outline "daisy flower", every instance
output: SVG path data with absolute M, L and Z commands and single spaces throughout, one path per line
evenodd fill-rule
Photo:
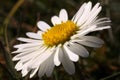
M 17 38 L 20 42 L 21 41 L 25 43 L 19 44 L 14 46 L 14 48 L 17 48 L 17 50 L 11 53 L 16 53 L 17 55 L 13 57 L 13 61 L 18 61 L 16 65 L 15 64 L 15 68 L 17 71 L 21 71 L 23 77 L 30 73 L 30 78 L 32 78 L 38 71 L 38 76 L 41 77 L 45 74 L 48 76 L 50 76 L 55 66 L 60 66 L 60 64 L 63 65 L 64 69 L 70 74 L 72 74 L 76 71 L 75 70 L 74 62 L 77 62 L 79 60 L 79 56 L 83 57 L 87 57 L 89 56 L 89 52 L 86 50 L 84 46 L 92 47 L 96 48 L 101 47 L 101 46 L 103 43 L 104 42 L 100 39 L 96 37 L 87 35 L 88 33 L 101 30 L 110 28 L 110 26 L 106 24 L 110 22 L 111 21 L 107 18 L 98 18 L 97 14 L 101 11 L 102 7 L 101 8 L 100 3 L 97 3 L 92 9 L 92 3 L 90 2 L 83 4 L 78 11 L 73 17 L 70 21 L 68 18 L 68 14 L 66 10 L 65 9 L 61 9 L 59 15 L 60 16 L 53 16 L 51 19 L 51 21 L 53 25 L 52 27 L 45 22 L 43 21 L 38 21 L 37 25 L 40 30 L 37 31 L 37 33 L 31 32 L 27 32 L 26 35 L 30 38 L 25 38 L 21 37 Z

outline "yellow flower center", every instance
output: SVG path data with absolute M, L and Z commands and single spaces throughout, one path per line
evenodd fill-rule
M 48 30 L 44 33 L 43 33 L 42 37 L 45 44 L 45 45 L 50 46 L 54 46 L 55 44 L 55 46 L 59 44 L 64 44 L 65 42 L 70 40 L 70 37 L 74 35 L 75 33 L 76 35 L 76 31 L 80 28 L 77 27 L 75 23 L 69 20 L 67 22 L 59 24 L 54 25 L 56 26 L 50 27 L 52 28 Z

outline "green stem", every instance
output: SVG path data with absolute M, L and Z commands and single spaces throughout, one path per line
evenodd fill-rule
M 17 76 L 15 69 L 14 68 L 13 62 L 11 60 L 10 54 L 7 53 L 4 48 L 4 46 L 0 40 L 0 49 L 1 49 L 1 51 L 3 53 L 3 56 L 4 56 L 6 63 L 7 66 L 6 68 L 9 71 L 10 74 L 12 74 L 10 75 L 13 78 L 14 78 L 14 79 L 19 80 L 19 78 Z M 12 76 L 11 75 L 12 75 Z
M 5 42 L 8 49 L 8 53 L 10 53 L 9 42 L 8 37 L 7 33 L 8 35 L 7 31 L 8 32 L 7 30 L 9 22 L 11 18 L 15 13 L 20 6 L 21 6 L 24 1 L 25 0 L 19 0 L 13 7 L 9 14 L 8 15 L 5 19 L 3 23 L 4 27 L 4 32 L 5 38 Z
M 115 73 L 102 79 L 99 80 L 112 80 L 112 78 L 119 76 L 120 76 L 120 72 L 116 72 L 118 73 Z
M 9 69 L 12 75 L 12 76 L 16 78 L 16 80 L 19 80 L 19 78 L 18 78 L 16 70 L 14 68 L 14 63 L 12 61 L 12 57 L 10 53 L 11 52 L 10 49 L 8 35 L 8 30 L 7 30 L 9 22 L 11 18 L 22 4 L 25 0 L 18 0 L 18 1 L 13 7 L 8 15 L 5 19 L 3 24 L 4 26 L 4 33 L 5 41 L 7 49 L 7 52 L 4 48 L 3 46 L 3 51 L 4 57 L 8 66 Z
M 58 80 L 58 75 L 56 70 L 54 70 L 54 72 L 55 80 Z

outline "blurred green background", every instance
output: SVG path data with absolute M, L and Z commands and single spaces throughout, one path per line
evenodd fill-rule
M 90 55 L 88 58 L 81 58 L 78 63 L 77 61 L 75 64 L 76 68 L 76 72 L 74 75 L 70 75 L 65 72 L 62 66 L 58 67 L 55 68 L 51 77 L 47 78 L 48 77 L 44 76 L 40 79 L 38 78 L 37 74 L 31 79 L 27 76 L 23 78 L 21 77 L 21 73 L 14 70 L 14 66 L 17 62 L 11 62 L 11 58 L 15 55 L 11 55 L 11 51 L 16 50 L 11 47 L 15 44 L 19 43 L 16 39 L 16 38 L 21 36 L 25 36 L 25 33 L 31 31 L 36 32 L 38 29 L 36 25 L 37 21 L 41 20 L 45 21 L 51 25 L 51 24 L 50 20 L 53 15 L 58 15 L 60 9 L 64 8 L 68 11 L 69 17 L 70 20 L 72 17 L 84 2 L 88 2 L 90 0 L 0 0 L 0 80 L 120 80 L 120 0 L 91 0 L 94 6 L 97 2 L 100 2 L 103 8 L 100 14 L 99 13 L 99 17 L 109 17 L 112 21 L 111 25 L 111 29 L 107 30 L 105 30 L 93 33 L 92 34 L 97 36 L 104 40 L 106 42 L 105 43 L 101 48 L 97 49 L 90 49 L 89 47 Z

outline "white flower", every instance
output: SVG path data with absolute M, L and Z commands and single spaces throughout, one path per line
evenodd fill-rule
M 61 63 L 65 69 L 69 74 L 73 74 L 75 71 L 75 67 L 73 62 L 75 62 L 79 60 L 79 55 L 82 57 L 88 57 L 89 55 L 88 51 L 82 46 L 85 46 L 97 48 L 100 47 L 103 43 L 104 42 L 100 39 L 96 37 L 92 36 L 88 36 L 87 34 L 94 31 L 97 31 L 110 28 L 106 23 L 108 23 L 111 21 L 107 18 L 99 18 L 99 20 L 97 14 L 101 11 L 101 7 L 99 3 L 97 3 L 92 9 L 92 3 L 90 2 L 86 3 L 85 2 L 71 20 L 68 20 L 68 15 L 65 9 L 62 9 L 59 14 L 59 16 L 53 16 L 51 19 L 51 21 L 53 25 L 53 27 L 50 27 L 47 23 L 43 21 L 39 21 L 37 24 L 38 28 L 40 29 L 37 33 L 31 32 L 27 32 L 26 35 L 30 38 L 24 38 L 22 37 L 18 38 L 19 41 L 26 42 L 22 44 L 15 45 L 14 48 L 19 48 L 15 51 L 11 53 L 20 53 L 13 57 L 13 61 L 19 60 L 15 67 L 16 70 L 18 71 L 22 70 L 21 71 L 23 77 L 27 75 L 30 71 L 30 78 L 33 77 L 38 71 L 38 76 L 40 77 L 44 75 L 45 74 L 48 76 L 50 76 L 53 70 L 54 66 L 59 66 Z

